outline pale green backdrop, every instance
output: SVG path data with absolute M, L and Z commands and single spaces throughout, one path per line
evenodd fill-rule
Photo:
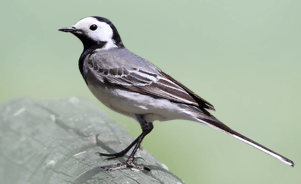
M 144 147 L 187 183 L 221 184 L 225 183 L 238 184 L 294 184 L 301 183 L 301 125 L 300 121 L 301 87 L 301 0 L 254 0 L 250 1 L 236 0 L 204 0 L 200 1 L 184 0 L 165 1 L 159 0 L 119 0 L 103 1 L 99 0 L 87 1 L 62 0 L 42 1 L 2 1 L 0 8 L 0 51 L 1 55 L 0 76 L 0 102 L 16 97 L 29 96 L 42 99 L 63 98 L 74 96 L 84 96 L 98 104 L 117 122 L 125 125 L 128 131 L 135 137 L 140 133 L 140 126 L 132 120 L 109 110 L 94 98 L 86 86 L 78 70 L 78 59 L 82 49 L 80 41 L 70 34 L 58 32 L 59 28 L 73 25 L 81 18 L 92 15 L 102 16 L 110 19 L 118 29 L 127 48 L 150 61 L 169 74 L 183 83 L 215 106 L 218 111 L 212 113 L 232 128 L 293 160 L 297 164 L 294 169 L 267 155 L 221 132 L 196 123 L 185 121 L 156 122 L 154 131 L 142 142 Z

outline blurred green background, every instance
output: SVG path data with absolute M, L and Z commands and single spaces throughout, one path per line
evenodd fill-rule
M 117 27 L 125 45 L 128 49 L 150 61 L 214 105 L 217 110 L 214 115 L 235 130 L 276 151 L 291 159 L 296 163 L 296 167 L 292 168 L 265 154 L 221 132 L 194 122 L 183 121 L 155 122 L 155 130 L 143 141 L 143 147 L 168 166 L 168 168 L 187 183 L 229 183 L 233 184 L 250 183 L 296 184 L 301 182 L 301 125 L 300 121 L 301 87 L 301 0 L 255 0 L 251 1 L 233 0 L 224 1 L 220 0 L 211 1 L 205 0 L 191 1 L 176 0 L 172 1 L 152 0 L 76 1 L 72 0 L 62 1 L 22 1 L 18 1 L 2 1 L 0 15 L 0 48 L 1 56 L 0 79 L 0 102 L 17 97 L 29 96 L 42 99 L 63 98 L 74 96 L 84 96 L 98 104 L 115 120 L 126 127 L 133 137 L 137 137 L 141 132 L 140 127 L 135 121 L 111 111 L 95 99 L 86 86 L 78 69 L 78 59 L 83 49 L 79 40 L 70 34 L 66 34 L 56 31 L 60 28 L 73 25 L 81 18 L 95 15 L 109 18 Z

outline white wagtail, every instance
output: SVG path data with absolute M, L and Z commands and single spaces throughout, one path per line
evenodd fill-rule
M 104 104 L 111 109 L 122 114 L 133 118 L 139 122 L 143 132 L 126 148 L 121 152 L 112 154 L 102 153 L 98 154 L 102 156 L 109 156 L 108 160 L 124 156 L 133 146 L 135 146 L 131 154 L 125 163 L 120 163 L 116 165 L 101 167 L 107 170 L 114 170 L 128 167 L 133 168 L 149 170 L 147 167 L 134 164 L 134 157 L 144 137 L 153 130 L 153 121 L 157 120 L 161 121 L 165 121 L 177 119 L 190 120 L 205 124 L 218 129 L 270 155 L 291 166 L 295 166 L 292 161 L 244 136 L 233 130 L 211 115 L 207 110 L 215 110 L 213 106 L 176 80 L 146 60 L 133 53 L 126 49 L 116 28 L 108 19 L 100 17 L 89 17 L 79 20 L 74 26 L 60 29 L 58 31 L 68 32 L 72 33 L 82 41 L 84 48 L 79 60 L 79 69 L 86 83 L 93 94 Z

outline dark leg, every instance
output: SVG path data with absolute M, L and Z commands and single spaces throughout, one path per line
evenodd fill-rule
M 129 146 L 120 152 L 111 154 L 109 154 L 97 152 L 95 153 L 101 156 L 110 156 L 110 157 L 106 159 L 109 160 L 115 159 L 121 157 L 122 157 L 134 146 L 142 135 L 141 133 L 140 136 L 133 141 Z
M 116 170 L 124 168 L 136 168 L 140 170 L 151 170 L 147 167 L 143 166 L 137 166 L 134 162 L 135 157 L 134 157 L 136 153 L 140 147 L 142 141 L 147 134 L 151 132 L 153 128 L 153 124 L 152 122 L 148 122 L 145 120 L 143 115 L 136 115 L 137 119 L 139 122 L 141 126 L 143 132 L 142 133 L 133 143 L 124 150 L 118 153 L 114 154 L 101 154 L 104 156 L 112 156 L 110 159 L 118 158 L 119 156 L 123 154 L 123 155 L 127 152 L 136 144 L 131 154 L 125 163 L 121 163 L 114 165 L 110 166 L 106 166 L 100 167 L 107 170 L 110 171 Z

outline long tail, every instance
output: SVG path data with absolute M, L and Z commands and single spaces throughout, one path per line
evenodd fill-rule
M 200 122 L 218 129 L 228 133 L 232 136 L 254 147 L 272 156 L 286 164 L 291 166 L 294 167 L 294 162 L 279 154 L 273 151 L 254 141 L 246 137 L 231 129 L 227 126 L 212 116 L 210 116 L 210 118 L 211 120 L 201 118 L 197 118 Z

